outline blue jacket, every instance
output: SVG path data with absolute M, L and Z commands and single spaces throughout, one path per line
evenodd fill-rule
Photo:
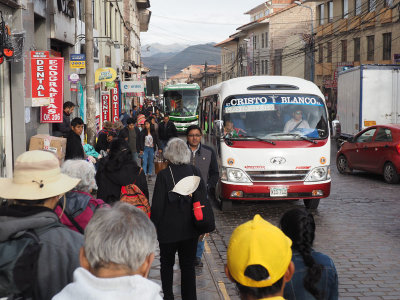
M 330 300 L 334 300 L 338 299 L 338 278 L 336 269 L 332 259 L 328 256 L 319 252 L 312 251 L 311 254 L 315 261 L 319 264 L 323 266 L 322 276 L 316 286 L 318 290 L 323 292 L 323 299 Z M 295 266 L 295 272 L 290 282 L 285 285 L 284 294 L 284 298 L 288 300 L 313 300 L 315 299 L 305 288 L 303 284 L 303 279 L 307 272 L 307 268 L 300 253 L 294 250 L 292 260 Z

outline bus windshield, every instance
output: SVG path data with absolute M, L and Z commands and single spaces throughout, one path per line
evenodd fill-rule
M 193 116 L 197 114 L 198 105 L 199 97 L 199 90 L 174 90 L 170 91 L 164 91 L 165 110 L 166 114 L 173 116 Z
M 328 121 L 324 101 L 319 97 L 314 95 L 296 94 L 283 95 L 273 94 L 259 94 L 255 95 L 241 95 L 231 96 L 225 99 L 223 107 L 224 136 L 229 138 L 242 140 L 257 139 L 278 140 L 323 139 L 327 138 L 329 133 Z

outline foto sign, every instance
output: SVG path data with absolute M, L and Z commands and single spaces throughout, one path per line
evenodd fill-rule
M 144 82 L 142 81 L 123 81 L 121 84 L 121 92 L 124 93 L 144 93 Z
M 49 58 L 49 51 L 31 51 L 31 68 L 32 86 L 31 84 L 32 92 L 32 107 L 47 105 L 50 103 L 49 92 L 49 83 L 48 78 L 49 66 L 48 62 Z
M 47 106 L 42 106 L 40 114 L 40 123 L 63 123 L 63 93 L 64 71 L 64 58 L 60 57 L 56 58 L 48 58 L 48 67 L 49 69 L 47 77 L 49 89 L 50 104 Z
M 118 85 L 116 85 L 116 87 L 112 89 L 111 88 L 111 92 L 112 114 L 112 122 L 116 122 L 119 121 L 119 98 Z
M 110 121 L 110 95 L 108 91 L 103 91 L 101 92 L 101 96 L 102 116 L 102 123 L 104 123 L 106 121 Z
M 70 54 L 70 68 L 84 69 L 86 66 L 86 55 L 84 54 Z

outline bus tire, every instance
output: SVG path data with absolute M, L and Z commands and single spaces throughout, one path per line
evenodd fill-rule
M 307 209 L 317 209 L 319 205 L 320 199 L 303 199 L 304 204 Z
M 220 199 L 220 205 L 221 211 L 227 211 L 232 209 L 232 201 L 227 199 Z

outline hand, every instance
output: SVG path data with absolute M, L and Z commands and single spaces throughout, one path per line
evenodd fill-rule
M 100 153 L 97 158 L 97 159 L 101 159 L 103 157 Z
M 94 164 L 96 163 L 96 159 L 92 156 L 88 156 L 88 161 Z
M 157 150 L 160 152 L 158 153 L 162 153 L 162 149 Z

